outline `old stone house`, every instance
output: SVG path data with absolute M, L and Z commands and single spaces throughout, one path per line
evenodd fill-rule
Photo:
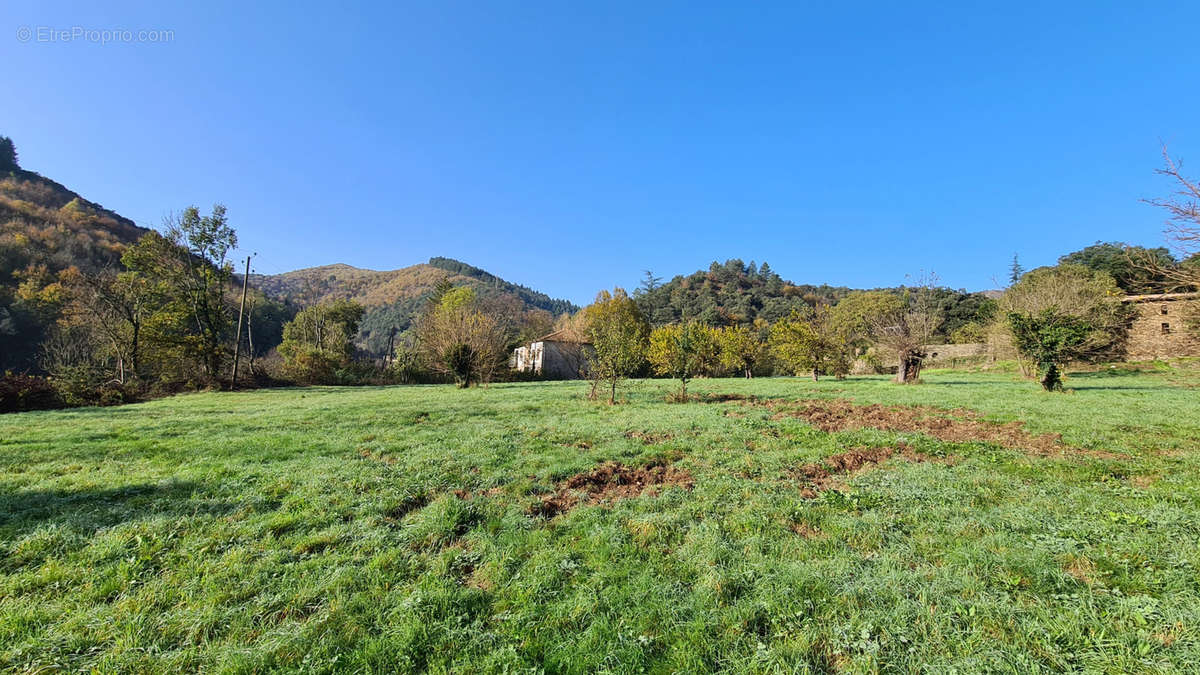
M 1136 312 L 1129 329 L 1126 358 L 1133 361 L 1189 356 L 1200 356 L 1200 333 L 1194 323 L 1200 322 L 1200 292 L 1126 296 L 1123 300 L 1132 306 Z
M 568 331 L 560 330 L 539 338 L 527 345 L 516 348 L 510 359 L 510 366 L 518 371 L 535 373 L 550 379 L 580 379 L 587 376 L 587 358 L 591 345 L 574 338 Z

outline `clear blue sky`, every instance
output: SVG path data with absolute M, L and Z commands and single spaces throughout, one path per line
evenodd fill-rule
M 5 95 L 0 131 L 16 141 L 23 164 L 149 227 L 185 205 L 225 202 L 245 249 L 257 251 L 256 270 L 267 273 L 336 262 L 378 269 L 398 268 L 438 255 L 454 257 L 557 296 L 584 303 L 602 287 L 635 286 L 643 268 L 668 278 L 731 257 L 764 262 L 792 281 L 869 287 L 902 283 L 906 274 L 932 269 L 950 286 L 984 290 L 1003 277 L 1014 251 L 1032 268 L 1099 239 L 1161 244 L 1162 214 L 1137 200 L 1166 193 L 1171 186 L 1154 174 L 1161 141 L 1182 157 L 1200 156 L 1200 50 L 1195 48 L 1200 3 L 1063 2 L 1055 3 L 599 3 L 514 1 L 401 3 L 202 3 L 9 3 L 1 13 Z M 167 43 L 21 42 L 16 31 L 23 27 L 174 30 Z

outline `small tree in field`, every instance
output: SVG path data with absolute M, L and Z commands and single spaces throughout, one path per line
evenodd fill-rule
M 503 362 L 511 332 L 508 323 L 488 310 L 488 305 L 478 299 L 473 289 L 466 287 L 445 288 L 440 286 L 430 300 L 417 323 L 418 340 L 429 367 L 436 372 L 453 376 L 461 389 L 477 382 L 487 383 L 499 364 Z
M 899 363 L 895 382 L 906 384 L 917 382 L 927 353 L 925 348 L 942 322 L 942 316 L 937 307 L 935 296 L 936 277 L 932 275 L 923 275 L 917 287 L 907 290 L 895 305 L 881 307 L 881 312 L 870 318 L 870 332 L 876 343 L 895 354 Z
M 587 334 L 592 346 L 589 356 L 589 371 L 593 380 L 592 396 L 595 397 L 599 384 L 607 382 L 609 393 L 609 404 L 615 404 L 617 384 L 622 380 L 637 372 L 645 363 L 649 326 L 634 300 L 622 288 L 616 288 L 613 292 L 601 291 L 593 304 L 582 310 Z
M 723 366 L 741 374 L 748 379 L 753 377 L 753 368 L 766 357 L 764 343 L 760 336 L 760 332 L 757 327 L 746 325 L 724 327 L 718 333 L 718 340 L 720 351 L 720 360 Z
M 1056 266 L 1039 268 L 1026 273 L 1019 282 L 1011 286 L 998 301 L 1015 344 L 1018 337 L 1010 315 L 1017 314 L 1030 319 L 1045 316 L 1075 317 L 1081 325 L 1086 324 L 1089 328 L 1084 343 L 1073 347 L 1070 351 L 1074 360 L 1090 361 L 1110 359 L 1123 353 L 1131 309 L 1122 302 L 1123 292 L 1109 274 L 1073 264 L 1061 264 Z M 1018 347 L 1023 373 L 1032 375 L 1038 370 L 1038 363 L 1031 354 Z
M 820 373 L 830 373 L 842 380 L 849 371 L 851 360 L 851 347 L 832 320 L 829 309 L 821 305 L 808 316 L 795 313 L 771 327 L 770 344 L 778 360 L 786 365 L 796 375 L 806 372 L 811 373 L 812 381 L 818 381 Z
M 1061 367 L 1087 354 L 1089 339 L 1094 328 L 1082 318 L 1048 309 L 1033 315 L 1010 312 L 1008 319 L 1016 347 L 1020 353 L 1037 365 L 1043 388 L 1047 391 L 1062 391 Z
M 705 373 L 717 363 L 719 355 L 719 346 L 716 330 L 697 322 L 689 322 L 684 324 L 672 324 L 654 330 L 650 335 L 649 360 L 656 373 L 680 380 L 681 388 L 677 397 L 680 402 L 687 401 L 687 382 L 695 376 Z

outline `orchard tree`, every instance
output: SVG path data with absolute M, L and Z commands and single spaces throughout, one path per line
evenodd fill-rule
M 601 291 L 593 303 L 583 310 L 583 323 L 592 348 L 588 356 L 588 368 L 593 382 L 592 397 L 596 397 L 596 390 L 601 383 L 606 383 L 609 391 L 609 404 L 615 404 L 617 387 L 620 381 L 636 373 L 645 364 L 649 325 L 635 301 L 621 288 L 616 288 L 611 292 Z
M 687 402 L 687 382 L 698 375 L 706 374 L 719 360 L 719 344 L 716 330 L 696 320 L 681 324 L 672 324 L 655 329 L 650 335 L 649 360 L 656 373 L 680 380 L 681 388 L 676 398 L 681 402 Z
M 720 362 L 724 367 L 741 374 L 748 379 L 752 378 L 755 366 L 767 359 L 766 345 L 762 338 L 760 326 L 741 324 L 720 329 L 717 334 Z
M 806 372 L 810 373 L 813 381 L 818 381 L 820 373 L 831 373 L 842 380 L 849 372 L 852 356 L 852 350 L 845 336 L 838 330 L 828 306 L 820 306 L 805 315 L 797 312 L 773 325 L 770 334 L 770 345 L 778 360 L 786 365 L 796 375 Z
M 850 293 L 831 310 L 830 320 L 835 329 L 852 348 L 861 349 L 864 344 L 873 343 L 894 354 L 898 364 L 896 383 L 910 383 L 918 381 L 926 353 L 925 348 L 943 321 L 938 304 L 936 277 L 929 275 L 921 278 L 918 286 L 907 289 L 901 295 L 880 291 Z

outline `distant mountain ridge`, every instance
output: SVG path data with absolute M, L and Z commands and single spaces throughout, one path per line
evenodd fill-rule
M 463 285 L 475 287 L 481 294 L 507 294 L 516 297 L 526 308 L 545 310 L 555 315 L 576 312 L 579 308 L 572 303 L 502 279 L 477 267 L 450 258 L 434 257 L 427 262 L 398 269 L 383 271 L 364 269 L 341 263 L 302 269 L 275 275 L 251 274 L 251 284 L 271 296 L 302 307 L 340 299 L 352 300 L 363 305 L 366 309 L 357 341 L 361 347 L 374 354 L 383 354 L 392 331 L 402 332 L 410 327 L 421 307 L 439 282 L 444 279 L 457 286 Z

